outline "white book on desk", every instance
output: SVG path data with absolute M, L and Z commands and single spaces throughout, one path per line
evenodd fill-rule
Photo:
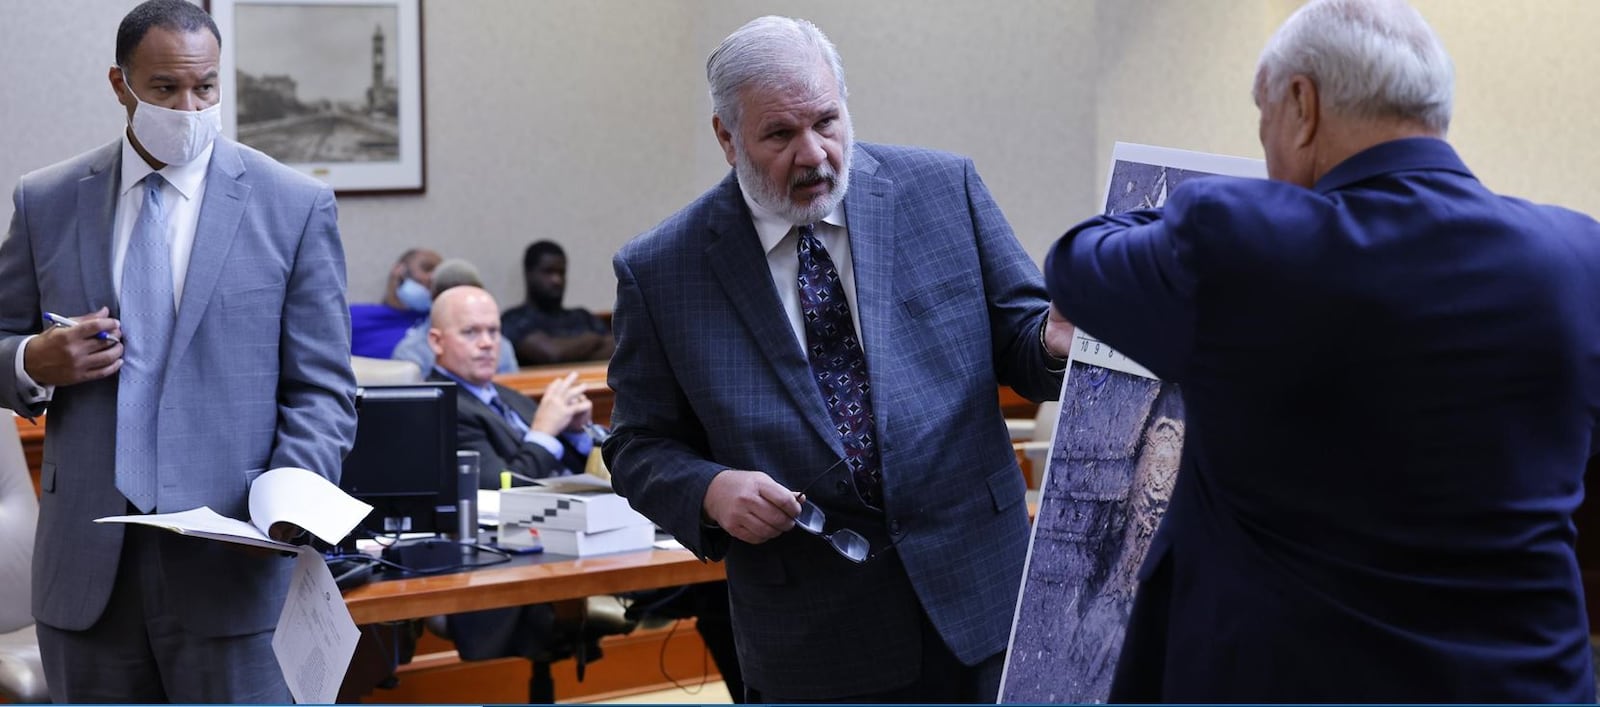
M 627 500 L 604 488 L 543 485 L 517 487 L 500 491 L 498 505 L 498 520 L 502 523 L 522 523 L 542 530 L 547 528 L 594 533 L 623 527 L 649 524 L 650 520 L 630 507 Z M 579 477 L 559 477 L 564 481 Z
M 544 527 L 536 528 L 538 540 L 543 544 L 545 553 L 582 557 L 610 553 L 652 549 L 655 539 L 655 525 L 635 525 L 594 532 L 586 532 Z
M 148 525 L 193 537 L 289 551 L 296 550 L 296 545 L 271 539 L 267 531 L 275 522 L 287 522 L 305 529 L 330 544 L 337 544 L 372 510 L 371 506 L 351 497 L 327 479 L 305 469 L 283 467 L 264 472 L 251 484 L 248 503 L 251 522 L 226 517 L 205 506 L 179 512 L 115 516 L 99 518 L 94 522 Z

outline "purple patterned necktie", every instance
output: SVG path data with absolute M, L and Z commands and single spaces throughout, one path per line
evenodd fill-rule
M 799 289 L 810 366 L 831 418 L 841 437 L 857 492 L 863 502 L 872 507 L 881 507 L 881 466 L 876 442 L 870 383 L 863 349 L 857 337 L 850 308 L 837 270 L 825 247 L 816 237 L 812 224 L 798 227 Z

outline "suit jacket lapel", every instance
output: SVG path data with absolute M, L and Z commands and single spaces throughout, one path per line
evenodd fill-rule
M 171 347 L 170 360 L 178 360 L 186 350 L 213 295 L 225 260 L 238 229 L 252 187 L 241 181 L 244 170 L 237 146 L 223 138 L 217 138 L 206 177 L 205 194 L 198 217 L 195 235 Z M 167 376 L 171 377 L 176 367 L 168 366 Z
M 832 423 L 810 371 L 810 364 L 796 338 L 772 283 L 769 266 L 734 176 L 730 173 L 720 186 L 708 224 L 713 233 L 713 242 L 704 250 L 710 266 L 730 302 L 802 415 L 839 455 L 843 454 L 840 438 Z
M 76 213 L 80 214 L 78 224 L 78 245 L 82 280 L 89 311 L 105 305 L 113 317 L 119 316 L 119 303 L 113 288 L 111 273 L 112 248 L 115 226 L 114 222 L 120 178 L 121 143 L 120 139 L 101 149 L 103 153 L 93 166 L 89 175 L 78 182 Z M 67 312 L 68 317 L 80 312 Z
M 888 424 L 891 406 L 877 403 L 886 399 L 892 363 L 891 329 L 895 321 L 893 286 L 895 251 L 894 195 L 892 182 L 876 174 L 878 165 L 877 160 L 858 146 L 852 158 L 851 186 L 846 196 L 845 209 L 855 278 L 856 300 L 869 376 L 874 391 L 883 391 L 874 397 L 873 413 L 876 431 L 881 441 Z

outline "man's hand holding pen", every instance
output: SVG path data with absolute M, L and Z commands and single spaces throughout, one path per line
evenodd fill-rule
M 49 386 L 64 386 L 100 379 L 115 374 L 122 365 L 123 351 L 119 321 L 110 317 L 108 309 L 102 309 L 71 319 L 47 315 L 45 331 L 27 342 L 23 358 L 25 371 L 37 384 Z

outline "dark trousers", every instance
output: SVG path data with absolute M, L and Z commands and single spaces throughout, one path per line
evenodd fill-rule
M 184 587 L 167 587 L 160 566 L 163 544 L 170 551 L 181 543 L 206 541 L 160 536 L 168 531 L 131 525 L 127 528 L 113 590 L 104 613 L 94 625 L 84 631 L 69 631 L 37 623 L 37 635 L 51 701 L 58 703 L 291 703 L 292 699 L 271 648 L 272 631 L 241 636 L 209 637 L 189 633 L 169 608 L 182 609 Z
M 785 696 L 765 694 L 753 688 L 745 688 L 746 703 L 924 703 L 994 703 L 998 694 L 1006 653 L 1002 651 L 971 666 L 963 664 L 949 649 L 924 612 L 921 623 L 922 641 L 921 671 L 917 680 L 908 685 L 877 693 L 821 699 L 798 699 Z

